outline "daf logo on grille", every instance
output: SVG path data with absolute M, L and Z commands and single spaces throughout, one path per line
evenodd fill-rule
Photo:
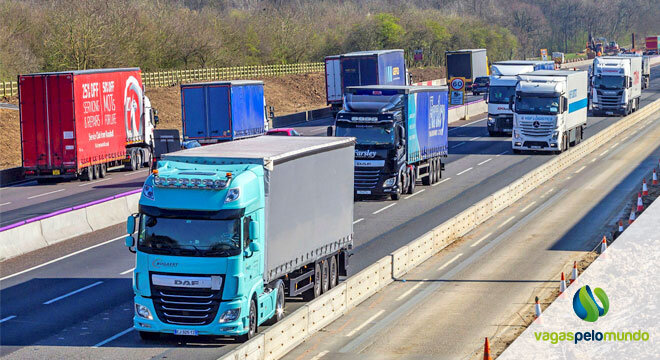
M 201 283 L 198 281 L 180 280 L 174 280 L 174 285 L 179 286 L 197 286 Z
M 540 122 L 538 121 L 534 121 L 533 125 L 535 129 L 536 128 L 539 128 L 540 126 Z

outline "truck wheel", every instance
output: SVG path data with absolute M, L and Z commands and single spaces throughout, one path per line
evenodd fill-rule
M 157 340 L 160 336 L 160 334 L 156 332 L 154 332 L 138 331 L 139 335 L 142 340 L 148 340 L 146 341 L 153 340 Z
M 265 323 L 268 325 L 273 325 L 283 319 L 285 315 L 285 310 L 284 312 L 285 306 L 284 285 L 282 281 L 278 281 L 276 289 L 277 293 L 276 303 L 275 308 L 275 314 Z
M 316 262 L 314 266 L 315 267 L 314 276 L 314 286 L 310 289 L 303 293 L 303 298 L 306 302 L 314 299 L 320 296 L 322 291 L 321 286 L 321 280 L 322 276 L 321 271 L 321 266 L 319 262 Z
M 408 195 L 409 194 L 413 194 L 415 190 L 416 183 L 415 172 L 414 167 L 411 169 L 409 169 L 409 182 L 407 190 Z
M 90 181 L 92 178 L 92 172 L 91 167 L 86 167 L 81 171 L 80 180 L 83 181 Z
M 104 179 L 107 174 L 107 165 L 105 164 L 100 164 L 99 167 L 99 177 Z
M 432 169 L 431 184 L 434 184 L 438 182 L 438 162 L 436 158 L 432 159 Z
M 253 297 L 250 301 L 250 305 L 248 319 L 249 317 L 249 323 L 248 327 L 249 329 L 247 333 L 237 337 L 237 341 L 242 343 L 246 342 L 255 336 L 257 332 L 257 322 L 256 305 Z
M 402 178 L 402 174 L 399 174 L 397 182 L 397 188 L 396 192 L 390 195 L 391 199 L 397 201 L 395 200 L 399 200 L 401 197 L 401 195 L 403 186 L 401 178 Z
M 428 159 L 427 172 L 426 176 L 422 177 L 422 184 L 426 186 L 430 185 L 432 180 L 432 173 L 433 175 L 432 167 L 433 161 Z
M 521 150 L 517 149 L 513 149 L 513 153 L 516 154 L 520 154 L 522 153 Z
M 330 288 L 334 288 L 338 283 L 338 266 L 337 259 L 336 255 L 333 255 L 330 259 L 330 265 L 329 263 L 330 271 L 330 280 L 329 284 Z
M 326 259 L 322 261 L 322 265 L 321 266 L 322 270 L 321 274 L 322 278 L 321 285 L 322 283 L 322 293 L 326 293 L 330 288 L 330 278 L 329 263 L 328 259 Z
M 134 171 L 137 170 L 137 155 L 134 151 L 133 153 L 130 160 L 130 171 Z
M 98 165 L 93 165 L 92 170 L 92 179 L 98 179 L 100 176 L 100 165 L 96 164 Z
M 441 160 L 442 159 L 438 158 L 436 160 L 436 182 L 440 181 L 440 180 L 442 177 L 442 165 Z

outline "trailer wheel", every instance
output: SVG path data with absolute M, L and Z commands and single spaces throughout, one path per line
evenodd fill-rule
M 437 162 L 435 158 L 434 158 L 430 160 L 431 162 L 431 178 L 430 182 L 431 184 L 435 184 L 438 180 L 437 175 L 437 170 L 438 166 Z
M 330 288 L 334 288 L 338 283 L 338 270 L 337 257 L 338 256 L 334 255 L 330 258 L 330 284 L 329 282 Z
M 440 180 L 442 177 L 442 165 L 441 160 L 440 158 L 436 158 L 436 182 L 440 181 Z
M 275 309 L 275 314 L 265 323 L 268 325 L 273 325 L 283 319 L 285 315 L 285 298 L 284 294 L 285 292 L 284 285 L 282 281 L 278 281 L 276 288 L 277 294 Z
M 321 269 L 321 264 L 317 261 L 314 266 L 314 279 L 313 277 L 314 285 L 312 288 L 308 290 L 303 293 L 303 298 L 306 302 L 314 299 L 320 296 L 322 291 L 321 286 L 321 276 L 322 278 Z
M 99 177 L 104 179 L 107 174 L 107 165 L 105 164 L 100 164 L 99 167 Z
M 93 173 L 93 179 L 98 179 L 100 176 L 100 165 L 96 164 L 98 165 L 93 165 L 92 169 Z
M 249 315 L 248 316 L 249 322 L 249 326 L 248 324 L 249 329 L 247 333 L 236 337 L 237 341 L 242 343 L 246 342 L 255 336 L 257 332 L 257 322 L 256 305 L 253 297 L 250 301 Z
M 80 180 L 83 181 L 88 181 L 92 180 L 92 176 L 93 176 L 91 167 L 88 166 L 88 167 L 83 168 L 83 169 L 80 176 Z
M 151 341 L 159 339 L 160 335 L 159 333 L 155 332 L 138 331 L 139 335 L 142 340 Z
M 326 293 L 330 288 L 330 278 L 329 263 L 328 259 L 326 259 L 322 261 L 321 266 L 322 272 L 321 270 L 322 282 L 321 280 L 322 288 L 322 293 Z

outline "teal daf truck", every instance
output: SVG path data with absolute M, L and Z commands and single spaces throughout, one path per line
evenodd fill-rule
M 336 285 L 340 275 L 346 275 L 348 252 L 352 246 L 354 138 L 344 138 L 264 136 L 179 151 L 164 155 L 155 171 L 145 181 L 139 203 L 139 213 L 128 217 L 126 245 L 136 256 L 133 284 L 135 305 L 134 326 L 143 339 L 155 339 L 162 333 L 193 336 L 200 335 L 228 336 L 244 341 L 254 336 L 260 323 L 279 321 L 285 314 L 285 297 L 301 296 L 306 299 L 315 298 Z

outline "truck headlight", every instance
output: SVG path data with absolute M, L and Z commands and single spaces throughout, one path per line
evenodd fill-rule
M 559 134 L 559 132 L 557 131 L 555 131 L 552 136 L 552 139 L 555 140 L 558 138 Z
M 487 120 L 488 124 L 489 124 L 491 125 L 495 123 L 495 119 L 493 118 L 488 118 L 488 122 Z
M 518 131 L 516 130 L 512 133 L 514 134 L 514 138 L 519 139 L 520 137 L 520 135 Z
M 383 187 L 392 187 L 396 183 L 396 179 L 397 178 L 393 177 L 386 180 L 385 181 L 383 185 L 385 186 Z
M 230 309 L 221 314 L 221 315 L 218 322 L 221 323 L 225 323 L 232 322 L 238 319 L 238 318 L 240 314 L 240 308 L 236 308 L 234 309 Z
M 145 183 L 143 187 L 143 195 L 147 198 L 151 200 L 154 200 L 154 195 L 153 186 Z
M 153 319 L 152 315 L 147 307 L 136 303 L 135 306 L 135 311 L 138 316 L 149 320 L 153 320 Z
M 236 200 L 240 197 L 240 189 L 238 188 L 233 188 L 228 190 L 225 200 L 225 202 L 232 202 Z

